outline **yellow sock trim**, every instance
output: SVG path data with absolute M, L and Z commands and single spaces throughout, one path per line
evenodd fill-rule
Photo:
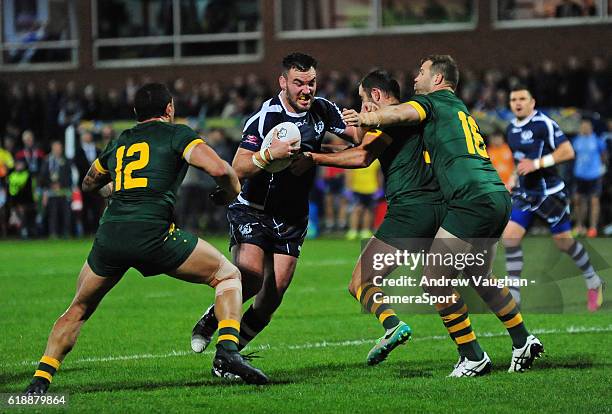
M 52 375 L 49 373 L 45 371 L 40 370 L 36 370 L 34 376 L 37 377 L 41 377 L 46 379 L 50 382 L 52 382 Z
M 449 333 L 453 333 L 465 328 L 469 327 L 471 324 L 469 318 L 453 326 L 447 328 Z
M 47 356 L 43 356 L 40 361 L 53 367 L 57 370 L 60 367 L 61 363 L 60 361 L 54 358 Z
M 476 340 L 476 336 L 475 336 L 474 332 L 469 332 L 471 333 L 455 338 L 455 342 L 459 345 L 463 344 Z
M 387 309 L 381 313 L 378 319 L 379 319 L 380 323 L 383 323 L 388 317 L 392 316 L 396 316 L 395 312 L 391 310 Z
M 519 312 L 518 314 L 513 317 L 513 318 L 509 320 L 504 322 L 505 327 L 508 328 L 512 328 L 518 325 L 523 322 L 522 316 Z
M 356 298 L 359 302 L 360 301 L 362 292 L 363 290 L 363 286 L 364 285 L 360 286 L 359 287 L 356 294 Z
M 363 306 L 366 306 L 370 299 L 375 293 L 381 292 L 383 291 L 378 288 L 370 288 L 362 300 L 359 301 L 362 302 Z
M 466 313 L 467 313 L 467 306 L 463 305 L 457 313 L 453 313 L 442 317 L 443 322 L 447 323 L 452 321 L 456 319 Z
M 228 320 L 223 320 L 219 322 L 218 327 L 218 329 L 227 328 L 233 328 L 239 331 L 240 331 L 240 322 L 235 320 L 227 319 Z
M 375 302 L 371 309 L 370 313 L 374 314 L 375 315 L 378 309 L 383 303 L 381 302 Z
M 239 339 L 235 336 L 229 334 L 219 335 L 217 343 L 221 341 L 228 340 L 235 342 L 237 344 L 239 343 Z
M 516 307 L 516 304 L 514 300 L 515 299 L 511 299 L 510 302 L 497 312 L 498 317 L 499 316 L 503 316 L 507 315 L 510 311 Z

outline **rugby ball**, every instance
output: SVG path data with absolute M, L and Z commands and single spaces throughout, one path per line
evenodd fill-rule
M 297 138 L 298 142 L 295 143 L 294 147 L 299 148 L 301 143 L 301 134 L 298 127 L 293 122 L 283 122 L 270 129 L 263 140 L 261 148 L 264 149 L 268 148 L 271 144 L 274 137 L 274 131 L 278 131 L 278 139 L 285 141 L 291 141 Z M 279 172 L 287 168 L 292 163 L 292 158 L 283 158 L 285 159 L 272 160 L 265 168 L 265 170 L 271 173 Z

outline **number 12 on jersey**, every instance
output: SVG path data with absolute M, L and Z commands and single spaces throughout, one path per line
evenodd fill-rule
M 146 187 L 148 183 L 147 177 L 132 178 L 132 172 L 145 168 L 149 162 L 149 145 L 145 142 L 140 142 L 132 145 L 126 149 L 126 146 L 121 146 L 117 149 L 116 154 L 117 163 L 115 171 L 116 173 L 115 191 Z M 123 169 L 123 160 L 124 156 L 130 157 L 139 152 L 139 158 L 130 162 Z
M 468 115 L 462 111 L 458 111 L 458 116 L 461 122 L 465 136 L 467 148 L 470 154 L 477 154 L 485 158 L 489 158 L 483 138 L 479 132 L 479 129 L 473 117 Z

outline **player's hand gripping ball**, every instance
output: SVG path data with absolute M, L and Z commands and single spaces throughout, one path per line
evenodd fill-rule
M 277 139 L 283 142 L 288 142 L 292 144 L 290 148 L 293 152 L 299 150 L 301 142 L 301 134 L 298 127 L 293 122 L 283 122 L 272 128 L 266 135 L 262 143 L 261 149 L 264 150 L 269 147 L 270 149 L 269 153 L 276 152 L 271 149 L 276 145 L 272 140 Z M 292 162 L 293 158 L 288 153 L 282 155 L 281 158 L 276 158 L 270 161 L 270 162 L 265 168 L 266 171 L 273 173 L 279 172 L 287 168 Z

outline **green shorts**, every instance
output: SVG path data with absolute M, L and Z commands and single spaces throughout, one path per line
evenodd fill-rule
M 432 240 L 442 223 L 446 214 L 446 204 L 434 204 L 426 203 L 424 204 L 419 204 L 400 206 L 390 206 L 381 225 L 375 235 L 376 238 L 396 248 L 409 249 L 413 249 L 421 245 L 423 240 Z
M 179 267 L 189 256 L 195 248 L 198 241 L 198 237 L 188 232 L 174 228 L 174 225 L 143 222 L 106 222 L 100 226 L 96 234 L 95 239 L 87 260 L 89 265 L 97 275 L 107 277 L 122 275 L 132 266 L 145 276 L 150 276 L 169 272 Z
M 441 227 L 455 236 L 463 240 L 468 241 L 472 239 L 499 239 L 503 233 L 510 216 L 511 208 L 511 201 L 510 194 L 506 191 L 500 191 L 487 194 L 471 200 L 451 200 L 448 205 L 448 209 L 446 217 L 443 222 Z

